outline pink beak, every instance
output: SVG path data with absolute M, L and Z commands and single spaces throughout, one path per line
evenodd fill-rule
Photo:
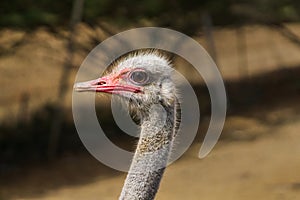
M 74 90 L 79 92 L 92 91 L 97 92 L 101 92 L 113 94 L 119 94 L 123 91 L 131 92 L 133 93 L 137 93 L 142 92 L 141 88 L 136 86 L 128 85 L 123 85 L 119 84 L 119 80 L 117 79 L 119 78 L 106 76 L 101 78 L 89 81 L 77 83 L 74 86 Z

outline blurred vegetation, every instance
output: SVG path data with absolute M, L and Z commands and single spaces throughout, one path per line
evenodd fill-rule
M 104 19 L 123 26 L 145 20 L 153 21 L 158 26 L 172 27 L 178 30 L 191 32 L 200 27 L 201 17 L 206 12 L 210 13 L 215 25 L 230 25 L 240 23 L 245 23 L 255 21 L 262 21 L 267 19 L 273 22 L 279 23 L 284 22 L 292 22 L 300 20 L 300 2 L 297 0 L 255 0 L 251 1 L 247 0 L 217 0 L 213 1 L 209 0 L 193 0 L 189 1 L 181 0 L 145 0 L 141 1 L 135 0 L 126 0 L 122 1 L 112 0 L 86 0 L 84 6 L 83 21 L 90 24 L 95 24 L 100 19 Z M 33 28 L 42 25 L 54 27 L 63 27 L 67 25 L 70 19 L 72 4 L 72 0 L 58 1 L 42 0 L 38 1 L 30 0 L 12 0 L 10 1 L 1 1 L 0 6 L 1 17 L 0 20 L 0 27 L 4 27 Z

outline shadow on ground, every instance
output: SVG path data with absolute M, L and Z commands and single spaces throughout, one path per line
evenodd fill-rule
M 0 127 L 0 185 L 0 199 L 9 199 L 16 196 L 24 197 L 27 196 L 38 196 L 49 190 L 71 185 L 79 185 L 92 182 L 97 178 L 105 179 L 120 175 L 121 173 L 104 166 L 87 153 L 76 132 L 71 115 L 71 114 L 66 115 L 63 124 L 58 146 L 57 155 L 55 159 L 49 160 L 47 157 L 48 140 L 55 109 L 55 105 L 46 105 L 37 111 L 28 122 L 19 122 L 16 124 L 5 124 Z M 283 122 L 281 118 L 275 119 L 270 119 L 260 113 L 265 112 L 269 112 L 275 109 L 288 106 L 292 108 L 298 106 L 300 97 L 300 67 L 293 67 L 295 68 L 284 69 L 251 77 L 245 79 L 233 81 L 228 81 L 225 83 L 228 97 L 228 116 L 248 116 L 257 120 L 264 124 L 276 125 Z M 100 111 L 104 118 L 104 129 L 107 128 L 111 134 L 109 137 L 116 142 L 125 146 L 131 145 L 134 140 L 119 133 L 120 131 L 113 122 L 110 111 Z M 210 114 L 209 96 L 206 87 L 197 84 L 194 88 L 199 96 L 199 100 L 202 119 L 208 119 Z M 242 141 L 250 142 L 265 134 L 257 134 L 253 136 L 239 137 L 230 131 L 227 132 L 221 136 L 224 141 Z M 203 120 L 200 125 L 197 141 L 202 139 L 208 124 L 208 120 Z M 230 122 L 226 122 L 228 131 L 231 126 Z M 64 111 L 69 114 L 72 111 Z

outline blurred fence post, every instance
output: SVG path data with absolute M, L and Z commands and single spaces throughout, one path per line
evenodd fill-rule
M 216 64 L 218 67 L 218 62 L 217 55 L 214 38 L 213 33 L 213 25 L 211 17 L 207 12 L 204 12 L 202 16 L 202 18 L 203 30 L 204 34 L 207 44 L 208 51 Z
M 240 103 L 247 105 L 253 104 L 253 103 L 257 97 L 254 89 L 253 87 L 255 87 L 253 82 L 249 82 L 251 81 L 251 77 L 249 71 L 248 57 L 247 38 L 247 33 L 244 27 L 242 26 L 236 28 L 236 39 L 238 62 L 238 67 L 239 73 L 240 75 L 239 80 L 245 80 L 245 82 L 238 85 L 238 89 L 239 91 L 243 91 L 243 98 L 242 98 Z
M 242 76 L 245 76 L 247 80 L 249 77 L 248 60 L 247 41 L 246 34 L 244 29 L 243 27 L 239 27 L 236 29 L 237 47 L 238 63 L 238 67 L 240 75 L 240 78 L 242 78 Z
M 81 21 L 82 14 L 84 2 L 84 0 L 74 0 L 73 5 L 69 27 L 69 31 L 70 33 L 68 38 L 67 47 L 67 55 L 64 67 L 63 68 L 59 86 L 58 91 L 58 95 L 56 105 L 56 109 L 53 117 L 53 121 L 52 126 L 50 132 L 48 147 L 48 159 L 53 159 L 56 155 L 58 148 L 59 138 L 62 127 L 62 124 L 64 116 L 64 103 L 65 99 L 68 89 L 68 82 L 73 63 L 74 51 L 75 51 L 74 46 L 75 28 L 77 24 Z
M 18 112 L 17 121 L 18 119 L 18 124 L 23 124 L 27 122 L 28 122 L 29 118 L 29 99 L 30 97 L 28 93 L 24 92 L 24 94 L 23 92 L 20 98 L 20 104 L 19 104 L 20 106 Z

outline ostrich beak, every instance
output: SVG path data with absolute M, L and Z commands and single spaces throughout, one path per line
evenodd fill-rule
M 127 92 L 138 93 L 142 92 L 141 88 L 136 86 L 120 84 L 119 79 L 119 77 L 114 77 L 106 76 L 98 79 L 93 80 L 84 82 L 75 83 L 74 88 L 75 91 L 81 92 L 90 91 L 107 93 L 114 94 L 119 94 L 122 92 Z

